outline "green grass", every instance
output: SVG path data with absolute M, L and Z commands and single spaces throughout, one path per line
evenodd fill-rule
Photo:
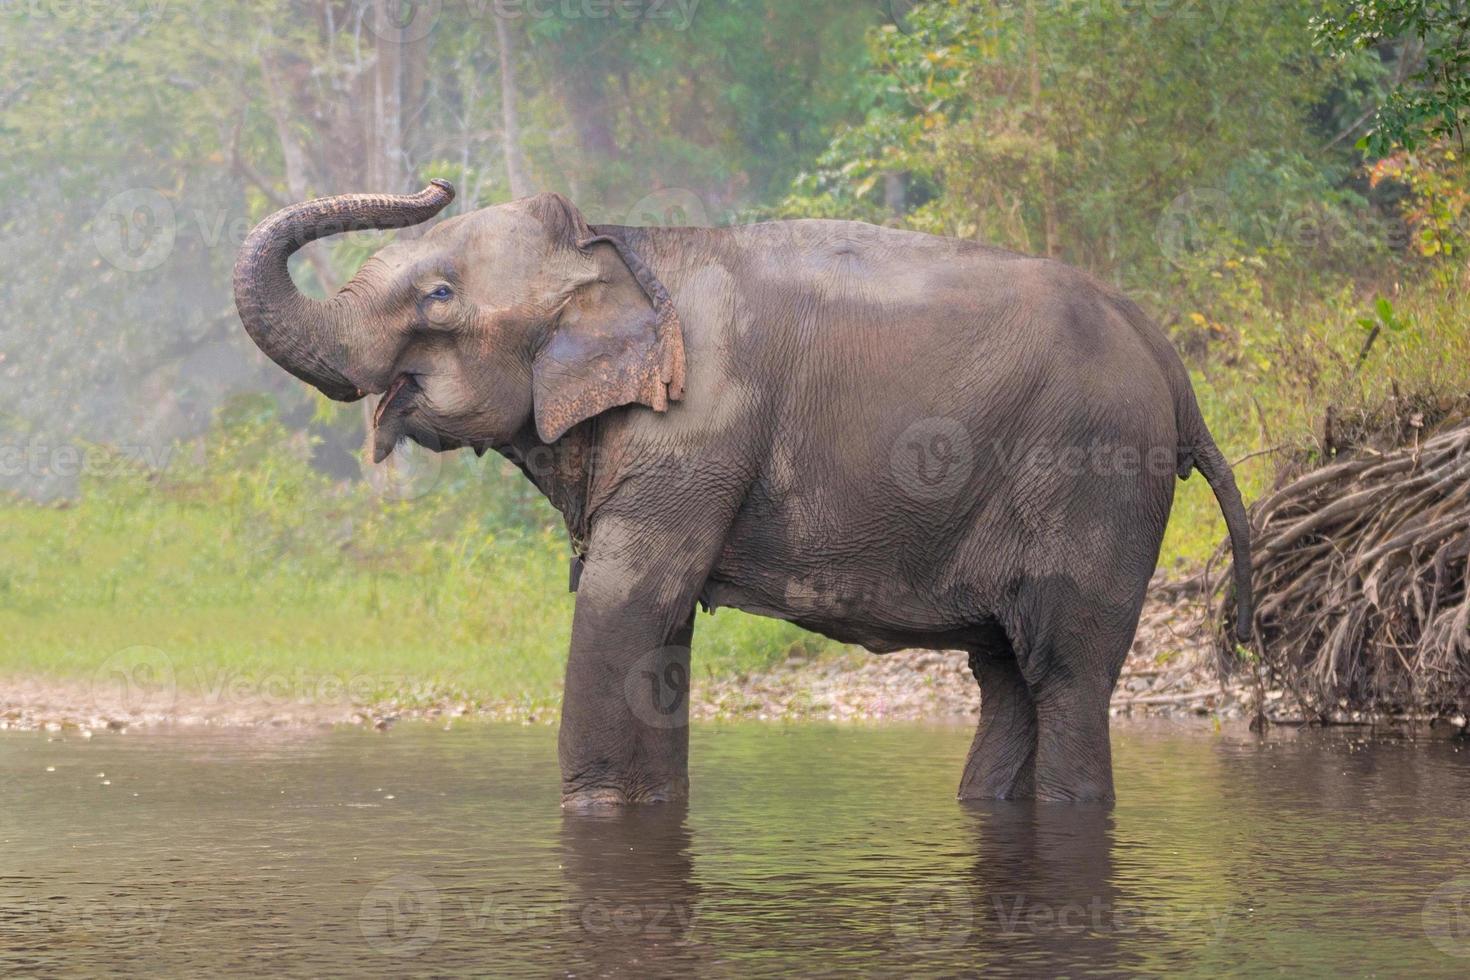
M 214 433 L 205 463 L 174 468 L 157 480 L 136 474 L 88 483 L 78 503 L 64 509 L 14 503 L 0 506 L 0 636 L 0 677 L 88 682 L 119 656 L 145 657 L 135 646 L 163 651 L 181 691 L 207 695 L 225 685 L 268 686 L 293 694 L 348 690 L 370 699 L 429 700 L 448 695 L 489 702 L 553 700 L 559 693 L 574 601 L 567 591 L 567 544 L 544 503 L 535 530 L 495 529 L 505 515 L 489 502 L 516 491 L 519 477 L 495 467 L 477 471 L 489 494 L 447 469 L 434 491 L 411 502 L 383 502 L 364 487 L 334 488 L 310 471 L 272 420 L 257 418 Z M 796 647 L 810 654 L 833 645 L 786 624 L 723 610 L 698 622 L 698 670 L 718 675 L 749 672 L 782 659 Z
M 249 399 L 233 404 L 210 435 L 161 475 L 121 468 L 85 483 L 79 501 L 64 508 L 0 502 L 0 677 L 88 681 L 138 646 L 163 651 L 183 691 L 204 695 L 227 684 L 275 685 L 308 699 L 345 688 L 362 697 L 413 702 L 452 695 L 488 703 L 553 701 L 559 692 L 574 601 L 566 591 L 567 545 L 557 517 L 516 472 L 453 457 L 429 491 L 410 501 L 384 501 L 363 484 L 335 485 L 311 470 L 302 438 L 285 432 L 266 403 Z M 1266 312 L 1237 327 L 1250 343 L 1194 380 L 1208 423 L 1231 459 L 1271 446 L 1311 447 L 1326 405 L 1372 404 L 1393 391 L 1470 392 L 1470 301 L 1462 291 L 1428 284 L 1395 300 L 1395 315 L 1408 326 L 1376 344 L 1360 373 L 1352 370 L 1365 333 L 1356 321 L 1372 307 L 1372 297 L 1337 296 L 1283 317 Z M 799 650 L 810 657 L 839 647 L 786 624 L 724 610 L 697 623 L 696 673 L 717 676 L 755 671 Z M 1161 560 L 1165 566 L 1194 566 L 1209 556 L 1225 533 L 1217 506 L 1197 474 L 1181 486 Z M 1270 485 L 1278 458 L 1261 454 L 1237 468 L 1248 500 Z
M 286 562 L 269 571 L 231 560 L 228 528 L 195 520 L 151 539 L 142 561 L 130 548 L 132 523 L 92 536 L 86 507 L 70 511 L 8 509 L 2 516 L 10 543 L 0 573 L 7 608 L 0 610 L 0 677 L 43 677 L 87 683 L 114 655 L 140 645 L 165 652 L 182 690 L 204 695 L 227 684 L 276 685 L 311 696 L 345 687 L 376 700 L 426 701 L 450 694 L 487 702 L 554 699 L 561 685 L 573 604 L 566 590 L 566 545 L 551 535 L 495 548 L 471 570 L 425 568 L 422 574 L 358 563 L 323 575 Z M 698 622 L 698 668 L 716 675 L 753 671 L 781 659 L 794 648 L 812 651 L 826 643 L 786 624 L 723 610 Z M 82 547 L 66 547 L 67 541 L 86 540 Z
M 1392 301 L 1401 331 L 1383 331 L 1359 369 L 1356 363 L 1367 335 L 1359 320 L 1373 316 L 1375 297 L 1345 291 L 1293 310 L 1289 316 L 1263 309 L 1234 327 L 1247 340 L 1230 361 L 1193 374 L 1203 416 L 1228 459 L 1235 461 L 1251 455 L 1236 467 L 1236 477 L 1248 503 L 1272 486 L 1278 467 L 1289 454 L 1311 453 L 1319 446 L 1326 410 L 1382 406 L 1398 393 L 1466 397 L 1470 385 L 1470 287 L 1430 279 L 1408 289 Z M 1196 473 L 1177 488 L 1175 507 L 1159 561 L 1164 568 L 1196 566 L 1208 559 L 1225 535 L 1225 526 L 1207 483 Z

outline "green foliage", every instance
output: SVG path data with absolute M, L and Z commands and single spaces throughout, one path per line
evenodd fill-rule
M 1386 330 L 1391 333 L 1400 333 L 1411 328 L 1412 324 L 1400 317 L 1390 299 L 1380 296 L 1375 301 L 1373 309 L 1374 315 L 1369 317 L 1362 317 L 1357 320 L 1359 326 L 1369 333 Z
M 1254 339 L 1246 356 L 1206 363 L 1191 373 L 1203 413 L 1226 456 L 1237 461 L 1236 476 L 1248 501 L 1271 489 L 1280 466 L 1289 460 L 1305 466 L 1325 458 L 1323 422 L 1330 408 L 1378 407 L 1414 392 L 1452 404 L 1470 393 L 1470 334 L 1463 326 L 1470 318 L 1470 290 L 1445 288 L 1431 276 L 1392 296 L 1359 300 L 1350 287 L 1298 305 L 1289 319 L 1264 308 L 1237 326 L 1243 335 Z M 1225 526 L 1207 484 L 1196 476 L 1179 486 L 1160 566 L 1193 567 L 1209 559 L 1224 538 Z M 1367 344 L 1365 333 L 1377 326 L 1381 334 L 1376 344 Z
M 1375 185 L 1383 181 L 1396 181 L 1405 185 L 1410 192 L 1401 205 L 1411 234 L 1413 247 L 1425 258 L 1460 259 L 1470 255 L 1470 173 L 1465 154 L 1442 142 L 1421 146 L 1415 151 L 1401 150 L 1377 162 L 1371 170 L 1371 179 Z
M 430 699 L 451 696 L 493 705 L 528 697 L 538 703 L 556 700 L 565 661 L 573 602 L 566 590 L 568 548 L 559 517 L 538 497 L 524 501 L 531 513 L 517 515 L 506 503 L 526 481 L 506 464 L 469 464 L 456 457 L 413 499 L 383 499 L 368 484 L 332 482 L 310 466 L 311 439 L 284 427 L 271 398 L 252 396 L 229 402 L 205 440 L 182 447 L 161 474 L 139 467 L 95 466 L 76 505 L 57 509 L 20 502 L 0 504 L 6 547 L 0 555 L 0 675 L 88 679 L 113 653 L 139 645 L 155 647 L 171 658 L 181 686 L 197 694 L 221 677 L 327 677 L 381 697 Z M 700 620 L 696 668 L 700 675 L 747 672 L 784 658 L 793 649 L 809 653 L 836 647 L 787 625 L 726 610 Z
M 1463 151 L 1465 122 L 1470 110 L 1470 4 L 1462 0 L 1339 0 L 1311 22 L 1317 38 L 1327 49 L 1339 52 L 1373 48 L 1397 64 L 1397 82 L 1374 114 L 1373 127 L 1359 144 L 1373 156 L 1385 156 L 1398 147 L 1413 151 L 1423 142 L 1454 138 Z
M 381 493 L 357 478 L 362 413 L 309 394 L 249 348 L 229 302 L 229 266 L 245 228 L 286 199 L 352 190 L 401 190 L 433 175 L 456 181 L 463 210 L 509 198 L 501 56 L 488 3 L 435 4 L 433 29 L 408 45 L 384 41 L 332 0 L 175 4 L 127 0 L 112 4 L 12 4 L 0 10 L 0 177 L 6 318 L 0 325 L 0 436 L 5 448 L 84 441 L 96 460 L 79 487 L 23 485 L 33 495 L 77 492 L 74 507 L 1 504 L 0 673 L 88 674 L 112 652 L 141 642 L 169 651 L 196 681 L 214 669 L 343 671 L 376 679 L 376 690 L 458 692 L 488 700 L 555 697 L 566 645 L 565 544 L 558 516 L 508 464 L 416 455 L 416 476 Z M 1467 91 L 1467 4 L 1456 0 L 1295 0 L 1021 0 L 854 4 L 838 0 L 704 0 L 687 23 L 623 17 L 532 16 L 509 24 L 524 156 L 534 186 L 569 192 L 596 222 L 720 222 L 738 214 L 855 218 L 988 241 L 1069 260 L 1127 288 L 1153 310 L 1185 353 L 1209 424 L 1240 470 L 1248 498 L 1271 484 L 1281 447 L 1310 447 L 1327 406 L 1372 404 L 1396 390 L 1456 394 L 1470 389 L 1464 261 L 1470 250 L 1470 176 L 1462 143 Z M 832 646 L 787 626 L 726 611 L 699 624 L 697 671 L 732 672 Z M 1181 487 L 1162 562 L 1203 562 L 1224 532 L 1208 488 L 1197 478 Z M 350 235 L 310 253 L 297 278 L 313 293 L 350 274 L 386 239 Z M 394 65 L 405 104 L 392 125 L 381 110 L 380 65 Z M 164 229 L 173 234 L 158 265 L 107 246 L 151 244 Z M 161 472 L 136 464 L 134 449 L 178 446 Z
M 681 187 L 704 203 L 695 220 L 711 221 L 786 184 L 826 139 L 830 122 L 852 104 L 851 75 L 860 68 L 863 30 L 880 16 L 877 7 L 832 0 L 724 0 L 708 3 L 638 5 L 645 16 L 625 16 L 625 5 L 455 3 L 404 5 L 403 13 L 426 23 L 400 40 L 375 21 L 375 5 L 322 0 L 174 3 L 122 0 L 115 3 L 13 3 L 0 6 L 0 187 L 8 203 L 0 222 L 7 316 L 0 324 L 2 411 L 24 418 L 20 431 L 130 443 L 143 430 L 154 446 L 197 433 L 229 390 L 273 390 L 301 417 L 310 408 L 302 389 L 254 353 L 234 317 L 229 284 L 234 253 L 250 225 L 285 202 L 326 193 L 408 191 L 433 175 L 450 178 L 461 191 L 456 211 L 508 200 L 502 57 L 516 70 L 522 146 L 532 189 L 568 191 L 595 221 L 622 222 L 659 209 L 658 193 Z M 386 239 L 355 235 L 309 248 L 297 278 L 310 293 L 338 284 Z M 337 452 L 362 440 L 358 417 L 347 412 L 317 423 Z M 499 50 L 494 17 L 507 8 L 508 53 Z M 47 344 L 32 341 L 36 325 L 45 325 Z M 73 486 L 48 486 L 27 492 L 72 492 Z
M 1347 71 L 1313 52 L 1306 26 L 1314 3 L 1247 0 L 1227 6 L 1189 2 L 1148 5 L 1110 1 L 978 4 L 931 0 L 915 5 L 904 22 L 871 32 L 867 114 L 860 124 L 840 131 L 813 171 L 799 179 L 778 212 L 897 221 L 920 230 L 981 239 L 1027 252 L 1055 255 L 1131 285 L 1152 288 L 1197 256 L 1170 247 L 1161 219 L 1180 218 L 1212 242 L 1203 264 L 1257 254 L 1294 267 L 1361 253 L 1366 245 L 1353 212 L 1363 200 L 1339 185 L 1355 161 L 1349 149 L 1322 154 L 1324 138 L 1303 123 Z M 903 209 L 884 199 L 885 175 L 897 175 L 909 184 Z M 1306 222 L 1332 226 L 1333 236 L 1302 243 L 1291 234 Z

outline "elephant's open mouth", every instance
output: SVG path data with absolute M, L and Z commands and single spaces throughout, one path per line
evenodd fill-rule
M 417 378 L 410 373 L 401 373 L 395 377 L 376 408 L 373 418 L 373 429 L 374 463 L 380 463 L 391 454 L 398 441 L 413 434 L 408 431 L 408 416 L 411 410 L 413 400 L 421 391 Z
M 380 426 L 383 419 L 395 401 L 402 397 L 405 404 L 419 389 L 417 380 L 412 374 L 402 373 L 396 376 L 380 401 L 373 418 L 373 424 L 375 428 Z
M 402 372 L 393 381 L 379 403 L 373 418 L 373 451 L 374 463 L 380 463 L 390 455 L 400 441 L 410 440 L 433 452 L 447 452 L 462 448 L 470 443 L 437 430 L 424 415 L 421 399 L 424 392 L 418 375 Z M 475 446 L 477 452 L 483 452 L 485 444 Z

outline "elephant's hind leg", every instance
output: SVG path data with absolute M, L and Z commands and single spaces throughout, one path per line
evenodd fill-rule
M 999 800 L 1028 798 L 1034 795 L 1034 765 L 1037 748 L 1037 723 L 1036 708 L 1027 685 L 1014 658 L 1008 655 L 995 656 L 981 653 L 971 653 L 970 667 L 981 689 L 981 711 L 976 734 L 967 758 L 958 795 L 960 800 Z
M 1141 609 L 1144 585 L 1138 586 L 1136 599 L 1122 602 L 1099 599 L 1056 602 L 1049 610 L 1050 621 L 1037 630 L 1030 679 L 1037 715 L 1038 730 L 1034 793 L 1038 800 L 1065 802 L 1112 802 L 1114 795 L 1109 729 L 1110 697 L 1129 649 Z

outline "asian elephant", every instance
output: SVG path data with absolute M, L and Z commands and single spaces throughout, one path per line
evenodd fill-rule
M 318 302 L 293 287 L 287 259 L 305 243 L 353 228 L 400 228 L 428 221 L 453 200 L 453 186 L 439 179 L 415 196 L 345 195 L 293 205 L 261 222 L 242 245 L 233 279 L 239 314 L 253 341 L 280 366 L 338 401 L 378 394 L 374 440 L 379 460 L 405 437 L 433 449 L 496 450 L 518 464 L 564 516 L 581 559 L 559 743 L 564 806 L 665 801 L 687 793 L 687 681 L 695 605 L 738 607 L 881 652 L 915 648 L 967 650 L 983 706 L 959 791 L 961 798 L 1112 799 L 1108 701 L 1134 634 L 1172 504 L 1174 481 L 1198 467 L 1213 489 L 1230 529 L 1242 638 L 1250 631 L 1249 528 L 1232 472 L 1203 422 L 1186 370 L 1163 334 L 1130 300 L 1069 266 L 969 242 L 844 221 L 798 220 L 725 228 L 592 227 L 565 197 L 549 193 L 453 217 L 378 252 L 337 295 Z

